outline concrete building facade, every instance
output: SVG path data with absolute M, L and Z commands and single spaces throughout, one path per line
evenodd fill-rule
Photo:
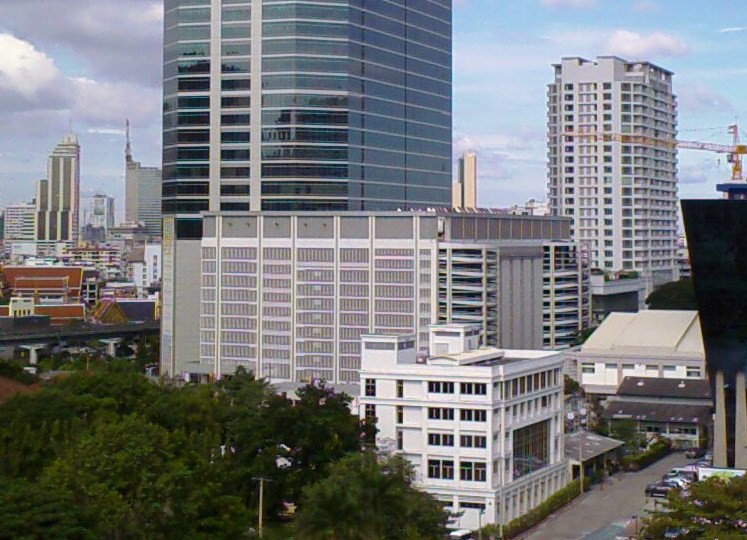
M 63 137 L 48 159 L 47 178 L 38 181 L 36 187 L 36 241 L 41 244 L 52 245 L 56 243 L 66 243 L 75 244 L 79 236 L 80 188 L 80 147 L 76 134 L 70 134 Z
M 591 297 L 589 267 L 589 262 L 584 249 L 574 242 L 555 241 L 545 243 L 544 248 L 543 273 L 543 344 L 546 349 L 565 349 L 574 345 L 579 334 L 591 325 Z
M 162 250 L 160 244 L 146 244 L 142 248 L 138 248 L 138 252 L 142 251 L 142 257 L 138 257 L 139 260 L 130 262 L 130 270 L 131 278 L 137 288 L 139 296 L 147 296 L 147 290 L 156 285 L 160 285 L 161 280 L 162 262 Z
M 477 202 L 477 157 L 475 153 L 470 151 L 465 153 L 459 158 L 457 182 L 452 187 L 452 207 L 462 209 L 473 209 L 478 207 Z
M 607 271 L 636 270 L 646 278 L 648 291 L 662 283 L 678 279 L 677 250 L 678 211 L 676 141 L 677 107 L 672 85 L 673 73 L 647 62 L 630 62 L 616 57 L 604 56 L 591 61 L 580 58 L 564 58 L 554 66 L 555 79 L 548 87 L 548 184 L 550 208 L 554 214 L 573 218 L 573 239 L 588 247 L 593 267 Z
M 356 382 L 360 365 L 360 335 L 371 332 L 418 334 L 418 351 L 427 352 L 429 324 L 459 322 L 481 324 L 481 343 L 516 348 L 543 348 L 542 322 L 544 242 L 568 236 L 569 220 L 554 218 L 538 218 L 503 215 L 469 215 L 431 212 L 382 213 L 206 213 L 204 235 L 200 248 L 197 269 L 179 267 L 182 277 L 178 285 L 192 291 L 201 288 L 200 306 L 193 314 L 174 307 L 175 319 L 167 322 L 164 304 L 163 333 L 171 343 L 198 338 L 193 351 L 176 355 L 164 348 L 161 372 L 176 375 L 186 372 L 231 373 L 239 365 L 272 379 L 302 381 L 319 378 L 334 382 Z M 164 273 L 170 261 L 164 256 Z
M 166 327 L 200 310 L 192 288 L 178 285 L 198 281 L 203 211 L 387 210 L 448 206 L 450 200 L 452 120 L 452 1 L 432 0 L 416 4 L 352 0 L 324 5 L 317 2 L 262 2 L 222 4 L 212 0 L 167 0 L 164 7 L 163 228 L 163 320 Z M 200 347 L 196 337 L 172 344 L 166 332 L 161 340 L 167 355 L 189 356 Z
M 115 201 L 113 197 L 100 193 L 98 193 L 88 199 L 88 206 L 85 212 L 84 220 L 85 224 L 99 229 L 103 229 L 105 233 L 110 228 L 114 226 L 115 222 Z
M 129 121 L 127 127 L 127 140 L 125 156 L 125 222 L 144 224 L 148 234 L 152 237 L 161 237 L 162 215 L 161 205 L 162 197 L 161 170 L 156 167 L 146 167 L 133 159 L 129 133 Z
M 5 208 L 4 242 L 8 243 L 15 242 L 33 242 L 35 239 L 36 226 L 35 228 L 36 212 L 36 206 L 32 203 L 9 204 Z
M 461 513 L 456 527 L 473 530 L 488 524 L 507 523 L 533 509 L 568 482 L 568 470 L 564 455 L 562 355 L 554 352 L 530 350 L 507 350 L 479 346 L 480 326 L 467 324 L 443 324 L 429 327 L 430 356 L 417 355 L 415 335 L 364 334 L 361 372 L 360 417 L 377 420 L 377 445 L 384 451 L 401 453 L 414 465 L 418 486 L 432 494 L 450 510 Z

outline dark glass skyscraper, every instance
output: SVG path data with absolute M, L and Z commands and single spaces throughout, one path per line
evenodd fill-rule
M 682 200 L 682 207 L 705 351 L 707 369 L 712 386 L 716 413 L 714 421 L 714 465 L 747 468 L 747 392 L 745 388 L 747 368 L 747 200 L 723 200 Z
M 162 373 L 176 375 L 200 360 L 200 330 L 200 288 L 202 211 L 385 210 L 451 205 L 451 190 L 452 0 L 165 0 L 163 155 L 163 236 Z
M 163 212 L 176 217 L 176 238 L 199 236 L 199 212 L 208 210 L 373 210 L 450 205 L 451 193 L 451 0 L 335 0 L 313 1 L 263 0 L 165 0 Z

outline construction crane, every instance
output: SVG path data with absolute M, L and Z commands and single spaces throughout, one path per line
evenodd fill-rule
M 650 146 L 656 146 L 670 149 L 675 148 L 701 150 L 727 154 L 727 160 L 731 165 L 732 175 L 730 179 L 734 182 L 744 182 L 742 163 L 742 156 L 747 154 L 747 145 L 741 144 L 738 125 L 734 123 L 727 128 L 728 133 L 732 135 L 732 145 L 696 141 L 678 140 L 632 134 L 585 132 L 567 132 L 561 133 L 565 136 L 593 142 L 620 142 L 630 144 L 642 144 Z

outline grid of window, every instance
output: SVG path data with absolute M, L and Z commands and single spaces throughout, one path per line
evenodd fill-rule
M 549 464 L 549 450 L 550 420 L 546 420 L 513 431 L 513 459 L 514 479 L 515 479 L 543 468 Z
M 454 420 L 454 409 L 450 408 L 430 407 L 428 409 L 428 418 L 434 420 Z
M 454 460 L 428 459 L 428 478 L 435 479 L 443 479 L 450 480 L 454 479 Z

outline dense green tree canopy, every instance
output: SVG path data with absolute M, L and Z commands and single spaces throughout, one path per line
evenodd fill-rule
M 443 538 L 446 532 L 447 515 L 437 501 L 429 495 L 412 488 L 413 468 L 402 456 L 394 456 L 380 460 L 372 451 L 361 454 L 353 454 L 334 465 L 326 478 L 305 488 L 302 507 L 297 519 L 298 537 L 310 540 L 390 540 L 408 539 L 433 540 Z
M 677 281 L 664 284 L 652 292 L 646 299 L 646 303 L 649 309 L 662 310 L 696 310 L 698 309 L 692 280 L 688 278 Z
M 704 481 L 692 484 L 689 495 L 683 497 L 678 494 L 670 495 L 668 506 L 664 510 L 655 511 L 645 524 L 645 531 L 650 538 L 664 538 L 666 530 L 681 529 L 681 535 L 677 537 L 682 540 L 729 540 L 747 537 L 747 477 L 724 479 L 711 478 Z
M 50 538 L 157 539 L 231 539 L 245 537 L 258 516 L 258 477 L 268 478 L 264 492 L 265 523 L 282 520 L 288 507 L 304 507 L 304 489 L 327 479 L 334 463 L 362 453 L 373 433 L 373 426 L 362 423 L 350 411 L 350 398 L 321 385 L 301 387 L 292 399 L 277 394 L 264 382 L 243 371 L 210 385 L 177 387 L 157 383 L 137 373 L 138 366 L 129 359 L 113 359 L 95 371 L 71 373 L 45 385 L 34 394 L 15 397 L 0 406 L 0 538 L 41 538 L 40 527 L 49 522 Z M 399 501 L 426 497 L 418 492 L 404 490 Z M 389 469 L 373 469 L 367 478 L 384 473 Z M 407 519 L 416 523 L 421 513 L 415 513 Z M 29 518 L 35 506 L 43 513 Z

